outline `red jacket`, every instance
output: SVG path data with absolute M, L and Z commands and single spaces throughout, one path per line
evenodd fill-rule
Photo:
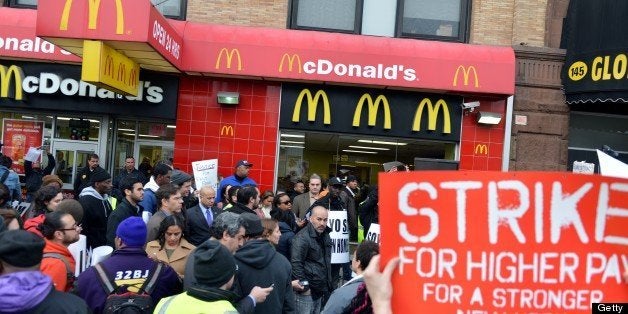
M 61 259 L 50 257 L 44 257 L 41 263 L 40 270 L 45 274 L 51 277 L 56 290 L 66 292 L 72 289 L 73 283 L 68 281 L 67 269 L 65 264 Z M 46 244 L 43 253 L 57 253 L 64 257 L 70 265 L 70 268 L 73 274 L 76 265 L 73 257 L 69 251 L 65 246 L 53 242 L 47 239 L 45 239 Z
M 27 231 L 34 233 L 43 238 L 43 236 L 39 230 L 37 228 L 39 224 L 43 223 L 45 219 L 45 215 L 40 215 L 32 218 L 25 221 L 24 225 L 24 229 Z

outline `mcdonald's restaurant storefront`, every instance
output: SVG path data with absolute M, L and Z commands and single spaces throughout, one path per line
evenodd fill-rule
M 297 179 L 307 179 L 313 172 L 325 176 L 353 173 L 366 183 L 375 184 L 382 163 L 397 160 L 419 169 L 508 170 L 510 120 L 514 90 L 514 53 L 511 48 L 309 31 L 216 25 L 167 20 L 152 11 L 148 16 L 134 13 L 143 11 L 143 2 L 124 1 L 117 7 L 111 4 L 101 6 L 96 12 L 98 23 L 90 24 L 84 17 L 66 13 L 61 2 L 41 2 L 37 13 L 27 18 L 18 9 L 0 8 L 1 22 L 8 33 L 44 37 L 56 51 L 52 57 L 34 49 L 28 52 L 0 49 L 0 57 L 63 61 L 69 56 L 58 52 L 63 48 L 77 55 L 83 53 L 83 39 L 103 41 L 141 65 L 140 76 L 149 69 L 169 77 L 168 73 L 178 73 L 178 82 L 167 86 L 177 86 L 176 113 L 159 117 L 165 121 L 175 120 L 175 129 L 166 128 L 166 134 L 174 134 L 174 166 L 192 173 L 191 162 L 217 158 L 219 176 L 230 176 L 237 160 L 246 159 L 255 165 L 248 174 L 259 183 L 262 190 L 280 188 Z M 119 115 L 153 115 L 150 109 L 137 107 Z M 119 25 L 119 14 L 125 15 L 125 24 Z M 87 12 L 86 3 L 76 10 Z M 111 109 L 115 105 L 111 101 L 104 108 Z M 115 135 L 105 139 L 115 141 Z

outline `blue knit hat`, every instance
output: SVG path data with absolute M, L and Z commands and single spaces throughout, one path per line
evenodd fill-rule
M 131 247 L 142 247 L 145 245 L 147 236 L 147 228 L 144 222 L 141 217 L 137 217 L 133 216 L 126 219 L 121 222 L 118 227 L 116 232 L 116 236 L 120 238 L 125 245 Z

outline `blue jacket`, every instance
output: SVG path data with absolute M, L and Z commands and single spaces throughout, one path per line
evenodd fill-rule
M 6 179 L 3 183 L 6 185 L 10 192 L 11 197 L 11 201 L 17 200 L 21 202 L 21 187 L 18 174 L 9 170 L 7 167 L 0 165 L 0 178 L 5 172 L 9 171 L 8 177 Z
M 137 204 L 142 207 L 144 211 L 151 212 L 149 213 L 154 214 L 156 210 L 157 206 L 157 200 L 154 192 L 150 189 L 144 189 L 144 196 L 142 201 Z
M 111 278 L 121 278 L 115 280 L 116 284 L 120 286 L 124 284 L 141 286 L 146 279 L 150 276 L 150 272 L 155 268 L 156 262 L 149 258 L 143 248 L 139 247 L 124 247 L 124 248 L 114 251 L 111 256 L 102 262 L 101 264 Z M 78 296 L 85 300 L 90 309 L 95 313 L 102 313 L 107 296 L 94 267 L 90 267 L 80 274 L 77 281 L 76 289 Z M 162 298 L 182 292 L 182 283 L 176 272 L 171 267 L 166 266 L 159 277 L 151 296 L 155 305 Z
M 236 177 L 236 175 L 234 174 L 221 180 L 217 191 L 216 192 L 216 197 L 215 202 L 217 203 L 222 202 L 222 191 L 223 187 L 225 187 L 229 185 L 234 186 L 257 186 L 257 183 L 252 179 L 248 177 L 242 178 Z

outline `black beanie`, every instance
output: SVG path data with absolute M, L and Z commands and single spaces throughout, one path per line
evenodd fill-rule
M 42 259 L 45 243 L 43 239 L 33 233 L 23 230 L 11 230 L 0 233 L 0 260 L 8 264 L 16 267 L 27 268 L 32 267 L 40 263 Z
M 194 264 L 194 276 L 198 284 L 210 287 L 220 287 L 229 281 L 234 276 L 236 269 L 236 265 L 235 260 L 229 250 L 217 241 L 213 240 L 207 240 L 195 249 L 193 254 Z
M 92 183 L 105 181 L 109 179 L 111 179 L 111 175 L 105 170 L 101 168 L 96 168 L 93 172 L 90 177 L 90 182 Z

